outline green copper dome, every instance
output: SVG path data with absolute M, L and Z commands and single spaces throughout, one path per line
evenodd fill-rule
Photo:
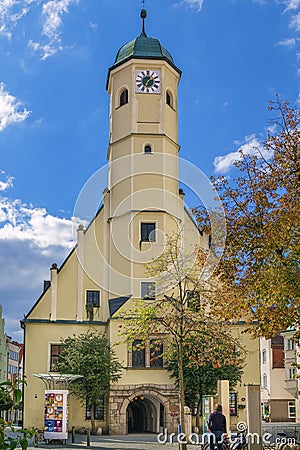
M 115 60 L 113 66 L 109 68 L 107 80 L 106 88 L 108 88 L 109 79 L 111 70 L 120 65 L 133 58 L 138 59 L 161 60 L 166 60 L 181 76 L 181 71 L 177 68 L 170 53 L 161 45 L 158 39 L 147 36 L 145 32 L 145 18 L 147 17 L 147 13 L 145 9 L 141 9 L 142 29 L 142 33 L 135 39 L 129 42 L 122 46 L 118 52 Z
M 119 64 L 131 58 L 158 59 L 165 59 L 173 65 L 175 64 L 171 55 L 160 43 L 157 39 L 147 36 L 143 31 L 140 36 L 126 44 L 121 47 L 114 62 L 114 66 Z

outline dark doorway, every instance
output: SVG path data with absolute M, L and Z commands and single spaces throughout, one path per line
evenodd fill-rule
M 132 400 L 129 404 L 127 408 L 127 433 L 145 433 L 150 432 L 154 433 L 159 432 L 159 428 L 161 424 L 162 419 L 161 404 L 155 406 L 154 402 L 144 396 L 139 396 Z

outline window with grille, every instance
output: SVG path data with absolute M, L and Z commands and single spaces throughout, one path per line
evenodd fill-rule
M 141 223 L 141 241 L 144 242 L 155 242 L 156 240 L 156 234 L 155 230 L 156 228 L 156 224 L 152 222 L 153 223 Z
M 145 349 L 144 344 L 142 340 L 135 340 L 132 345 L 132 367 L 145 367 Z
M 158 342 L 155 340 L 151 340 L 150 343 L 150 367 L 163 367 L 163 356 L 162 358 L 163 350 L 163 344 L 162 342 Z
M 63 345 L 61 344 L 51 344 L 50 347 L 50 372 L 56 372 L 58 371 L 57 366 L 59 360 L 59 356 L 63 353 Z
M 104 396 L 101 396 L 97 402 L 94 408 L 94 414 L 95 420 L 103 421 L 105 416 L 105 403 Z M 91 418 L 91 409 L 88 405 L 88 402 L 86 402 L 86 420 L 90 420 Z
M 95 307 L 100 307 L 100 291 L 98 290 L 87 290 L 86 293 L 86 305 L 92 305 Z

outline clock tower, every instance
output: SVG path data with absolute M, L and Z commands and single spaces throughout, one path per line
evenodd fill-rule
M 178 88 L 181 72 L 176 66 L 171 55 L 157 39 L 147 36 L 145 29 L 146 9 L 141 11 L 142 25 L 142 32 L 137 38 L 122 46 L 118 52 L 114 63 L 108 72 L 107 87 L 110 97 L 110 126 L 108 155 L 109 167 L 108 189 L 109 195 L 109 234 L 114 237 L 110 242 L 108 259 L 110 268 L 109 294 L 118 296 L 131 295 L 135 298 L 141 297 L 141 283 L 145 282 L 144 266 L 153 258 L 158 257 L 163 248 L 165 236 L 177 232 L 183 221 L 184 210 L 182 198 L 179 194 L 178 177 Z M 152 231 L 152 235 L 147 237 L 147 229 Z

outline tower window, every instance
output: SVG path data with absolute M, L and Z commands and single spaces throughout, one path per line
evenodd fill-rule
M 87 290 L 86 293 L 86 305 L 93 305 L 93 307 L 100 307 L 100 291 L 96 290 Z
M 152 149 L 150 145 L 146 145 L 144 148 L 144 153 L 149 153 L 147 154 L 152 153 Z
M 128 103 L 128 91 L 129 90 L 125 89 L 121 92 L 120 97 L 120 107 Z
M 166 101 L 167 105 L 168 105 L 173 108 L 173 99 L 172 95 L 168 90 L 166 93 Z
M 141 241 L 144 242 L 154 242 L 156 241 L 155 228 L 155 223 L 141 223 Z
M 144 299 L 154 299 L 155 297 L 155 283 L 153 282 L 142 282 L 141 285 L 141 298 Z

